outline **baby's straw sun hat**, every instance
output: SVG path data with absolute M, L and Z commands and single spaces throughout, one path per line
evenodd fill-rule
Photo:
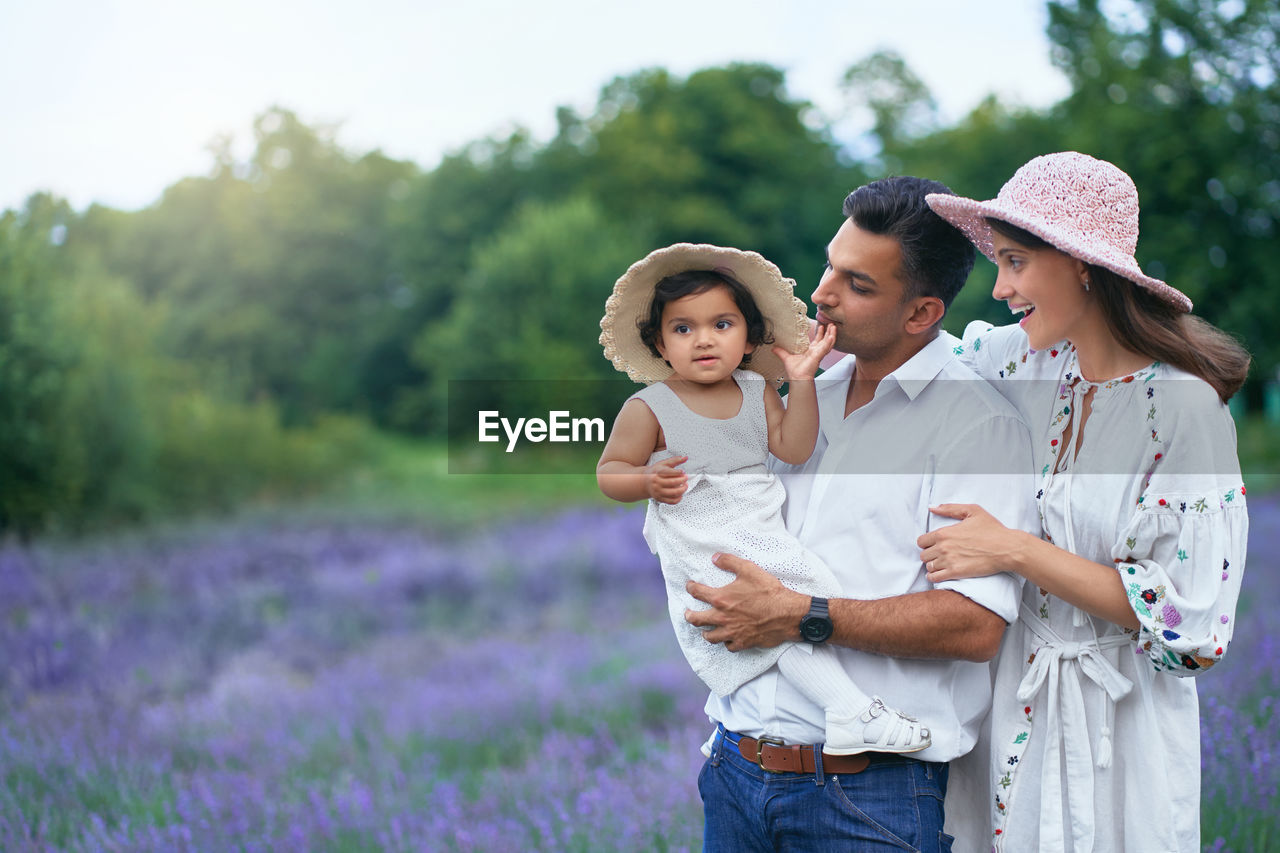
M 714 271 L 727 275 L 743 285 L 749 291 L 766 322 L 767 332 L 774 342 L 757 346 L 750 356 L 747 367 L 777 385 L 785 378 L 783 363 L 770 349 L 775 344 L 791 352 L 801 352 L 808 347 L 808 323 L 805 303 L 794 295 L 795 281 L 783 276 L 778 267 L 757 253 L 706 244 L 680 243 L 656 250 L 630 267 L 616 282 L 600 324 L 602 331 L 598 341 L 604 346 L 604 354 L 619 371 L 626 372 L 634 381 L 650 384 L 668 378 L 674 371 L 664 360 L 654 355 L 640 337 L 638 324 L 648 318 L 657 282 L 671 275 L 692 270 Z
M 1134 256 L 1139 232 L 1139 207 L 1137 189 L 1127 174 L 1113 164 L 1076 152 L 1061 152 L 1036 157 L 1021 167 L 999 192 L 997 198 L 982 202 L 950 195 L 928 194 L 925 199 L 934 211 L 961 230 L 985 256 L 995 261 L 991 229 L 984 219 L 989 217 L 1010 223 L 1040 237 L 1069 256 L 1106 268 L 1144 288 L 1178 309 L 1188 313 L 1193 305 L 1186 295 L 1162 281 L 1144 274 Z

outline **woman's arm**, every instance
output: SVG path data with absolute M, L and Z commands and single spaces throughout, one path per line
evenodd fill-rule
M 919 536 L 917 542 L 931 582 L 986 576 L 1003 571 L 1014 572 L 1041 589 L 1090 613 L 1125 628 L 1135 629 L 1140 626 L 1115 566 L 1106 566 L 1071 553 L 1029 533 L 1007 528 L 977 504 L 945 504 L 930 509 L 933 514 L 961 520 L 957 523 Z
M 687 461 L 686 456 L 676 456 L 648 465 L 647 461 L 657 447 L 660 429 L 656 416 L 642 401 L 633 398 L 624 405 L 617 418 L 597 466 L 597 484 L 605 495 L 621 502 L 631 502 L 652 498 L 662 503 L 677 504 L 686 490 L 687 475 L 675 466 Z

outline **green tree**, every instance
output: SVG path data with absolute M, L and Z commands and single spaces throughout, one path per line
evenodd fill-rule
M 83 457 L 65 394 L 69 376 L 82 357 L 81 341 L 67 328 L 65 319 L 70 307 L 57 283 L 69 276 L 68 258 L 63 246 L 72 212 L 65 203 L 43 194 L 30 197 L 23 210 L 0 213 L 0 529 L 34 530 L 43 524 L 57 505 L 78 499 L 83 488 Z
M 519 129 L 503 139 L 482 139 L 444 158 L 436 168 L 412 181 L 407 197 L 391 210 L 390 235 L 397 280 L 392 302 L 396 309 L 367 358 L 365 388 L 369 388 L 375 416 L 381 424 L 412 432 L 420 432 L 429 424 L 439 424 L 438 405 L 428 389 L 440 387 L 441 371 L 452 363 L 423 360 L 417 340 L 450 312 L 463 287 L 476 246 L 500 232 L 521 205 L 535 199 L 559 196 L 561 189 L 549 188 L 537 177 L 535 163 L 540 151 L 525 131 Z
M 265 397 L 279 402 L 288 421 L 307 420 L 322 411 L 369 412 L 372 405 L 363 383 L 371 376 L 366 362 L 397 312 L 403 281 L 392 258 L 391 211 L 407 195 L 417 167 L 373 152 L 356 158 L 336 145 L 333 128 L 309 128 L 289 111 L 274 108 L 255 121 L 256 151 L 248 164 L 236 165 L 219 156 L 211 178 L 189 178 L 169 188 L 159 203 L 121 224 L 104 211 L 92 225 L 117 240 L 102 249 L 109 269 L 134 281 L 141 293 L 168 309 L 165 337 L 168 352 L 204 365 L 204 372 L 248 400 Z
M 447 316 L 423 330 L 414 350 L 424 365 L 448 366 L 434 372 L 433 400 L 444 403 L 448 381 L 537 380 L 508 388 L 505 406 L 543 411 L 564 400 L 562 382 L 620 377 L 604 358 L 598 340 L 605 301 L 618 277 L 648 250 L 648 236 L 608 220 L 594 200 L 581 195 L 561 202 L 528 204 L 519 210 L 508 228 L 477 248 L 472 265 Z M 444 405 L 422 406 L 434 430 L 443 425 Z
M 893 51 L 882 50 L 873 53 L 848 68 L 841 79 L 841 89 L 847 101 L 855 110 L 864 109 L 871 114 L 870 133 L 876 140 L 880 153 L 880 168 L 887 173 L 901 173 L 901 164 L 897 159 L 897 153 L 904 145 L 937 129 L 937 104 L 926 84 L 914 73 L 899 54 Z
M 392 422 L 410 429 L 439 428 L 447 379 L 469 375 L 474 365 L 449 354 L 475 350 L 456 335 L 480 333 L 482 320 L 506 333 L 480 337 L 492 351 L 478 357 L 485 369 L 528 376 L 531 365 L 543 365 L 555 376 L 609 374 L 596 341 L 598 319 L 610 285 L 630 264 L 658 246 L 681 241 L 722 243 L 760 251 L 801 282 L 798 291 L 804 297 L 819 274 L 825 242 L 840 220 L 840 203 L 861 175 L 840 161 L 837 147 L 809 105 L 786 96 L 783 72 L 765 65 L 743 64 L 700 71 L 683 80 L 656 69 L 616 79 L 603 88 L 593 113 L 583 116 L 562 107 L 555 138 L 539 148 L 522 132 L 476 144 L 448 158 L 418 182 L 401 212 L 405 217 L 399 242 L 415 303 L 403 316 L 420 323 L 413 351 L 422 382 L 399 393 Z M 494 256 L 513 267 L 508 272 L 494 265 Z
M 1070 147 L 1115 161 L 1135 179 L 1143 203 L 1139 258 L 1152 273 L 1188 293 L 1200 315 L 1243 337 L 1267 376 L 1280 362 L 1280 343 L 1272 332 L 1280 323 L 1280 273 L 1273 261 L 1277 222 L 1280 218 L 1280 55 L 1276 48 L 1280 9 L 1274 2 L 1203 3 L 1198 0 L 1135 0 L 1121 7 L 1108 7 L 1095 0 L 1068 0 L 1048 3 L 1055 62 L 1072 78 L 1073 94 L 1055 109 L 1067 129 Z
M 1113 161 L 1133 177 L 1141 196 L 1142 212 L 1138 257 L 1145 269 L 1188 293 L 1196 304 L 1196 313 L 1242 337 L 1256 358 L 1256 375 L 1271 376 L 1280 360 L 1280 342 L 1271 332 L 1280 322 L 1280 272 L 1271 261 L 1280 206 L 1280 51 L 1274 50 L 1280 7 L 1268 2 L 1203 3 L 1198 0 L 1140 0 L 1110 5 L 1098 0 L 1061 0 L 1048 3 L 1054 62 L 1071 80 L 1072 94 L 1046 110 L 1009 109 L 990 97 L 958 124 L 921 136 L 885 134 L 885 157 L 909 172 L 939 178 L 963 195 L 988 199 L 1029 158 L 1052 151 L 1077 150 Z M 988 297 L 994 269 L 980 261 L 968 286 L 958 299 L 947 326 L 956 332 L 971 318 L 1002 319 L 1005 315 Z
M 659 68 L 616 79 L 603 89 L 594 114 L 583 119 L 562 111 L 560 133 L 550 147 L 553 152 L 573 146 L 582 154 L 583 187 L 612 219 L 650 233 L 655 247 L 681 241 L 713 243 L 757 250 L 807 286 L 819 273 L 825 243 L 839 220 L 843 196 L 861 181 L 861 173 L 841 162 L 836 144 L 810 104 L 787 96 L 783 71 L 764 64 L 735 64 L 696 72 L 682 80 Z

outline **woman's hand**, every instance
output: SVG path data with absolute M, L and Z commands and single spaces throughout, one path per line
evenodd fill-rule
M 807 349 L 800 353 L 792 353 L 779 346 L 774 346 L 771 351 L 783 361 L 787 381 L 801 381 L 813 379 L 822 360 L 834 348 L 836 327 L 829 325 L 822 328 L 813 336 Z
M 644 468 L 645 487 L 649 497 L 660 503 L 676 505 L 687 490 L 687 474 L 673 466 L 683 464 L 689 457 L 681 455 L 661 460 Z
M 928 580 L 933 583 L 949 580 L 988 576 L 1004 571 L 1017 571 L 1017 553 L 1023 533 L 1009 529 L 978 504 L 944 504 L 930 509 L 933 514 L 949 518 L 960 519 L 959 523 L 931 531 L 918 537 L 917 544 L 922 550 L 920 560 L 925 563 Z

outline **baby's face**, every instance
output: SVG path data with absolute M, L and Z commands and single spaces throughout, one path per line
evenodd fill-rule
M 657 347 L 665 360 L 670 363 L 676 375 L 686 380 L 707 384 L 726 380 L 741 363 L 743 356 L 754 349 L 754 345 L 748 342 L 748 330 L 746 321 L 727 287 L 718 286 L 670 302 L 664 308 Z

